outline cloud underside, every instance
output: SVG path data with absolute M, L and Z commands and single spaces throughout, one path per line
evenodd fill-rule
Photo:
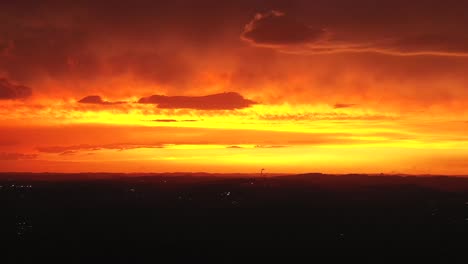
M 120 101 L 116 102 L 112 102 L 103 100 L 100 96 L 92 95 L 93 96 L 89 96 L 85 97 L 78 101 L 79 103 L 86 104 L 105 105 L 113 105 L 124 104 L 127 102 L 122 102 Z
M 346 33 L 346 29 L 332 27 L 328 28 L 320 24 L 310 25 L 282 12 L 276 11 L 264 12 L 256 15 L 245 27 L 241 38 L 255 46 L 274 48 L 287 53 L 310 54 L 322 54 L 346 52 L 373 52 L 401 56 L 431 55 L 440 56 L 458 56 L 463 57 L 468 56 L 468 35 L 445 32 L 433 32 L 396 34 L 392 35 L 375 32 L 365 33 L 355 32 L 351 35 Z
M 334 105 L 334 108 L 336 109 L 349 108 L 354 107 L 357 105 L 355 104 L 350 104 L 342 103 L 338 103 Z
M 229 93 L 224 93 L 202 96 L 174 96 L 154 95 L 142 98 L 136 103 L 141 104 L 152 104 L 161 109 L 183 109 L 206 110 L 233 110 L 246 108 L 258 103 L 256 102 L 245 98 L 240 94 L 233 92 L 227 92 Z M 104 100 L 101 96 L 93 95 L 85 97 L 78 101 L 78 103 L 83 104 L 109 106 L 127 104 L 132 102 L 116 101 L 110 101 Z M 194 122 L 198 120 L 187 120 L 165 119 L 152 120 L 155 122 Z
M 24 99 L 31 96 L 32 94 L 32 89 L 29 87 L 21 85 L 14 84 L 9 81 L 10 80 L 0 78 L 0 100 L 9 100 Z
M 140 104 L 153 104 L 162 109 L 185 109 L 208 110 L 233 110 L 247 108 L 257 103 L 253 101 L 245 98 L 238 93 L 230 92 L 204 96 L 173 96 L 155 95 L 148 97 L 141 98 L 139 101 Z

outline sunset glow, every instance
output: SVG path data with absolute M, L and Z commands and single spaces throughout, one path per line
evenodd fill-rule
M 201 1 L 196 4 L 181 3 L 163 4 L 150 1 L 133 5 L 70 4 L 56 5 L 52 8 L 38 5 L 23 12 L 20 4 L 2 4 L 0 33 L 0 171 L 57 172 L 230 172 L 257 173 L 264 167 L 268 173 L 322 172 L 327 173 L 391 173 L 468 175 L 468 62 L 467 35 L 459 29 L 468 22 L 461 2 L 450 7 L 422 6 L 404 1 L 391 1 L 384 16 L 376 16 L 369 1 L 362 1 L 365 8 L 340 8 L 348 11 L 332 10 L 326 1 L 301 1 L 289 6 L 283 1 L 239 1 L 235 4 Z M 394 22 L 399 17 L 407 24 Z

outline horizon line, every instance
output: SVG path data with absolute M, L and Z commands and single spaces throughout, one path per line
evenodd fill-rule
M 77 174 L 82 175 L 86 174 L 93 175 L 103 174 L 112 175 L 164 175 L 164 174 L 168 175 L 183 174 L 192 175 L 196 176 L 196 174 L 214 175 L 238 175 L 242 176 L 243 175 L 250 176 L 254 175 L 273 176 L 300 176 L 313 175 L 336 176 L 347 176 L 351 175 L 370 176 L 389 176 L 412 177 L 468 177 L 468 174 L 444 174 L 422 173 L 418 174 L 404 173 L 357 173 L 353 172 L 347 173 L 332 173 L 316 172 L 294 173 L 285 173 L 279 172 L 269 173 L 251 172 L 253 173 L 241 172 L 205 172 L 201 171 L 197 172 L 151 172 L 86 172 L 31 172 L 11 171 L 9 172 L 0 172 L 0 175 L 11 174 L 29 174 L 38 175 L 45 174 L 54 175 L 52 174 L 61 175 L 68 175 Z

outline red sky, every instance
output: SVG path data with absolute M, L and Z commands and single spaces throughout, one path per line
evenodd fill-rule
M 155 171 L 255 172 L 265 167 L 269 172 L 301 172 L 316 171 L 332 173 L 369 172 L 399 173 L 468 174 L 468 138 L 465 132 L 468 127 L 468 32 L 467 4 L 462 1 L 370 1 L 325 0 L 309 1 L 220 1 L 210 0 L 174 1 L 115 1 L 111 4 L 97 1 L 5 1 L 0 4 L 0 162 L 0 171 L 69 172 L 86 171 L 137 172 Z

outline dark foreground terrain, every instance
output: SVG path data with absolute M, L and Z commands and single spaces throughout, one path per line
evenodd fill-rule
M 2 256 L 10 261 L 65 255 L 65 264 L 75 260 L 93 262 L 95 253 L 101 256 L 100 262 L 133 263 L 135 259 L 171 255 L 174 261 L 191 255 L 208 256 L 222 256 L 222 260 L 252 254 L 270 256 L 304 256 L 316 261 L 319 256 L 328 258 L 354 256 L 381 263 L 408 253 L 442 263 L 453 263 L 452 256 L 468 253 L 468 201 L 468 178 L 346 175 L 336 176 L 317 174 L 262 178 L 236 175 L 176 175 L 60 174 L 0 174 L 0 238 L 4 243 Z

